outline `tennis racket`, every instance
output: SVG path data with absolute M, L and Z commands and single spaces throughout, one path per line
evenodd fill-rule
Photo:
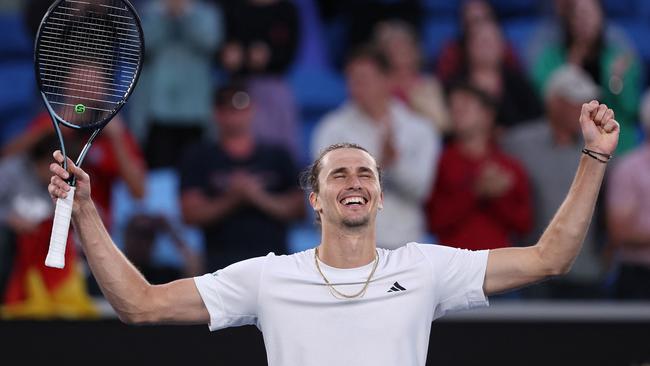
M 103 128 L 118 112 L 124 105 L 137 83 L 144 57 L 144 40 L 140 20 L 133 6 L 127 0 L 57 0 L 49 8 L 40 25 L 35 42 L 35 72 L 41 94 L 51 118 L 60 143 L 60 149 L 64 156 L 63 168 L 67 170 L 66 151 L 61 126 L 78 130 L 92 131 L 76 161 L 77 166 L 81 165 L 93 142 Z M 65 264 L 64 258 L 74 195 L 75 177 L 68 179 L 71 188 L 66 198 L 57 200 L 51 238 L 45 263 L 47 267 L 63 268 Z

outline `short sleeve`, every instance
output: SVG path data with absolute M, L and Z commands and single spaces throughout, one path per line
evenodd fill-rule
M 268 257 L 258 257 L 235 263 L 218 271 L 193 278 L 202 299 L 210 315 L 209 329 L 213 331 L 230 327 L 256 324 L 258 311 L 258 292 L 263 270 Z
M 437 302 L 434 309 L 434 319 L 441 317 L 448 313 L 469 309 L 488 306 L 489 302 L 483 290 L 483 286 L 487 267 L 488 250 L 475 251 L 460 249 L 439 245 L 416 244 L 427 259 L 433 274 Z

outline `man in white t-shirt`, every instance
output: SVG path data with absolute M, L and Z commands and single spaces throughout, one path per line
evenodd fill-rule
M 516 288 L 567 272 L 579 251 L 590 220 L 609 156 L 615 150 L 618 139 L 618 125 L 611 110 L 595 101 L 583 105 L 580 120 L 586 145 L 574 182 L 564 203 L 536 246 L 473 252 L 434 245 L 410 243 L 396 250 L 376 249 L 374 220 L 383 203 L 379 168 L 374 158 L 359 146 L 350 144 L 333 145 L 322 153 L 305 176 L 312 191 L 308 197 L 322 228 L 321 243 L 314 249 L 287 256 L 269 255 L 240 262 L 210 274 L 161 285 L 150 285 L 112 243 L 90 198 L 90 181 L 88 175 L 69 160 L 69 166 L 77 181 L 73 210 L 73 222 L 94 275 L 107 299 L 124 322 L 139 324 L 163 323 L 208 324 L 211 330 L 254 323 L 264 334 L 269 365 L 425 365 L 431 322 L 445 313 L 487 305 L 486 296 Z M 50 170 L 55 174 L 48 189 L 53 198 L 65 198 L 71 192 L 64 180 L 69 176 L 59 165 L 53 163 Z M 55 151 L 55 160 L 61 164 L 63 155 Z

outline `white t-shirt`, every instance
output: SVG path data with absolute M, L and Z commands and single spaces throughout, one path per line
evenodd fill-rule
M 270 366 L 395 365 L 425 365 L 432 321 L 449 312 L 485 306 L 489 303 L 482 289 L 487 265 L 488 251 L 468 251 L 437 245 L 410 243 L 395 250 L 378 249 L 379 259 L 376 271 L 363 298 L 341 300 L 332 295 L 315 265 L 313 249 L 286 256 L 269 255 L 239 262 L 213 273 L 195 278 L 195 283 L 210 314 L 210 331 L 228 327 L 254 324 L 262 331 Z M 354 294 L 362 288 L 375 263 L 352 269 L 337 269 L 318 262 L 325 276 L 341 293 Z

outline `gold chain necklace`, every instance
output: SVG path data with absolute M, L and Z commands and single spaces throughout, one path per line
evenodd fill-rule
M 363 297 L 369 285 L 369 283 L 377 267 L 378 263 L 378 255 L 377 250 L 374 263 L 372 270 L 363 287 L 358 293 L 351 295 L 344 294 L 337 290 L 330 282 L 326 277 L 322 271 L 319 264 L 318 246 L 315 249 L 315 263 L 318 270 L 325 282 L 328 287 L 328 289 L 333 296 L 338 299 L 352 299 L 358 297 Z

